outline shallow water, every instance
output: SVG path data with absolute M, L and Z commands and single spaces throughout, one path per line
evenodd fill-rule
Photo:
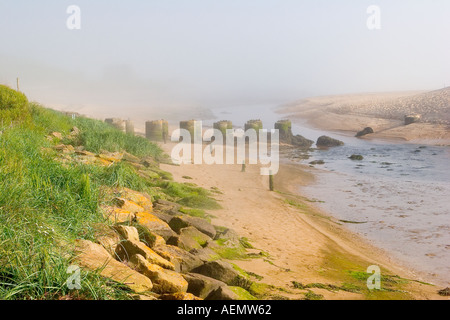
M 363 235 L 377 246 L 387 250 L 395 257 L 416 269 L 428 274 L 427 280 L 439 284 L 448 286 L 450 277 L 450 148 L 381 141 L 370 141 L 309 128 L 302 124 L 293 124 L 293 133 L 302 135 L 309 139 L 316 141 L 318 137 L 325 134 L 345 142 L 345 146 L 321 150 L 317 150 L 311 153 L 311 158 L 301 163 L 307 163 L 313 160 L 325 160 L 325 165 L 315 166 L 324 170 L 317 174 L 317 182 L 301 189 L 302 193 L 310 197 L 325 202 L 317 204 L 338 219 L 360 223 L 346 223 L 349 229 Z M 272 106 L 246 106 L 214 110 L 218 118 L 232 120 L 236 127 L 241 126 L 248 120 L 255 118 L 263 120 L 265 128 L 273 128 L 275 121 L 283 117 L 273 112 Z M 353 154 L 361 155 L 365 158 L 361 162 L 348 159 Z

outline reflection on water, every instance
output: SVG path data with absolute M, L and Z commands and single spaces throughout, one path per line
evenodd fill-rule
M 349 229 L 364 235 L 380 247 L 387 249 L 397 257 L 419 270 L 434 275 L 435 282 L 445 285 L 449 285 L 450 266 L 450 148 L 393 143 L 382 141 L 369 141 L 339 134 L 312 129 L 300 124 L 293 124 L 293 133 L 302 135 L 309 139 L 316 141 L 318 137 L 325 134 L 345 142 L 345 146 L 311 152 L 311 158 L 302 162 L 307 163 L 314 160 L 323 160 L 326 164 L 317 167 L 325 170 L 318 175 L 317 184 L 301 188 L 302 192 L 312 198 L 324 201 L 320 206 L 338 219 L 364 223 L 358 224 L 348 224 Z M 273 128 L 274 123 L 282 117 L 273 112 L 272 106 L 254 106 L 222 109 L 218 109 L 216 113 L 219 118 L 232 120 L 236 126 L 242 126 L 248 119 L 261 118 L 266 128 Z M 361 161 L 353 161 L 348 158 L 353 154 L 361 155 L 365 158 Z

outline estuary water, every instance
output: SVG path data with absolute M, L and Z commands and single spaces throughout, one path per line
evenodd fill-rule
M 385 141 L 360 139 L 340 133 L 317 130 L 300 123 L 293 123 L 292 131 L 314 141 L 321 135 L 327 135 L 346 142 L 344 146 L 310 152 L 311 158 L 300 162 L 306 164 L 314 160 L 323 160 L 324 164 L 314 166 L 322 170 L 315 170 L 316 183 L 301 188 L 301 193 L 309 197 L 320 201 L 316 205 L 336 218 L 343 221 L 349 229 L 363 236 L 375 245 L 388 251 L 391 255 L 425 276 L 425 280 L 448 287 L 450 280 L 450 147 L 429 146 Z M 273 128 L 275 122 L 283 117 L 275 113 L 273 105 L 260 105 L 212 109 L 219 120 L 231 120 L 236 127 L 243 127 L 246 121 L 252 119 L 262 119 L 265 128 Z M 361 155 L 365 158 L 359 162 L 348 159 L 353 154 Z

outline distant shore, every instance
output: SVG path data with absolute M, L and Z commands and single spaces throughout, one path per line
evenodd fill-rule
M 305 122 L 309 125 L 322 130 L 344 132 L 354 135 L 359 131 L 370 126 L 375 132 L 362 138 L 367 139 L 378 139 L 402 141 L 412 143 L 436 145 L 450 145 L 450 125 L 448 121 L 450 104 L 449 95 L 450 89 L 446 88 L 435 92 L 407 92 L 376 94 L 362 94 L 316 97 L 306 99 L 283 106 L 277 109 L 277 113 L 298 122 Z M 426 115 L 425 120 L 405 126 L 403 117 L 411 112 L 418 113 L 422 112 Z M 433 108 L 428 107 L 427 103 L 437 103 Z M 421 107 L 422 102 L 425 106 Z

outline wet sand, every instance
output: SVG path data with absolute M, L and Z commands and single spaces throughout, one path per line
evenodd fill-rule
M 414 273 L 394 260 L 385 252 L 371 245 L 331 217 L 314 206 L 299 194 L 298 186 L 314 182 L 314 175 L 306 171 L 301 165 L 284 163 L 275 178 L 275 187 L 278 192 L 270 192 L 268 186 L 268 178 L 260 175 L 260 165 L 248 165 L 245 173 L 241 173 L 241 165 L 202 165 L 184 164 L 179 166 L 161 165 L 162 169 L 172 173 L 176 181 L 194 183 L 206 189 L 218 188 L 221 193 L 215 196 L 224 209 L 211 211 L 215 218 L 211 221 L 215 224 L 232 228 L 241 236 L 247 237 L 254 247 L 267 253 L 270 257 L 270 263 L 264 259 L 233 261 L 240 267 L 263 277 L 262 282 L 286 289 L 284 295 L 298 300 L 305 296 L 292 289 L 292 280 L 304 283 L 322 283 L 342 285 L 347 269 L 365 270 L 369 265 L 379 265 L 385 273 L 398 275 L 408 279 L 422 279 L 420 275 Z M 413 299 L 440 299 L 436 287 L 411 281 L 407 286 L 407 297 Z M 322 294 L 327 299 L 363 299 L 364 295 L 342 291 L 334 292 L 314 288 L 314 292 Z M 163 145 L 164 150 L 170 154 L 174 143 Z M 287 203 L 286 199 L 295 200 L 300 206 L 293 206 Z M 185 180 L 182 176 L 189 176 L 193 179 Z

